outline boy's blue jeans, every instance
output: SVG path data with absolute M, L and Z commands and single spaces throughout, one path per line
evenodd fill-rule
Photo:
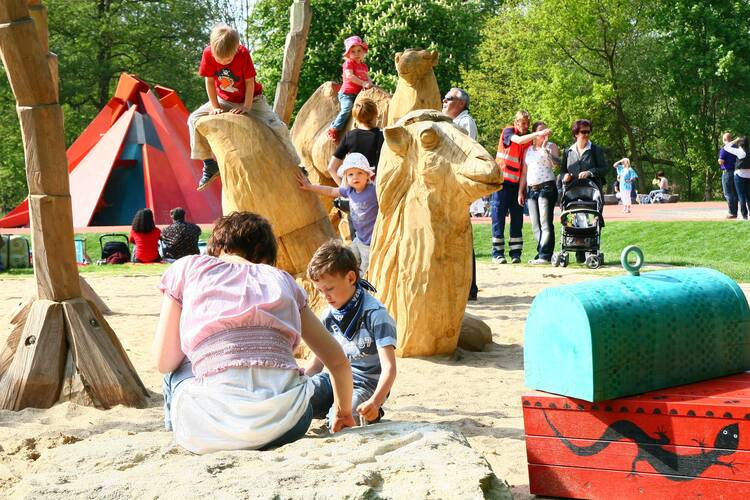
M 331 125 L 331 128 L 338 130 L 342 130 L 346 125 L 349 119 L 354 102 L 356 99 L 356 94 L 347 94 L 339 92 L 338 94 L 338 98 L 340 105 L 340 110 Z
M 180 385 L 187 380 L 194 378 L 190 361 L 185 357 L 177 369 L 170 373 L 166 374 L 163 379 L 164 413 L 165 430 L 172 431 L 171 414 L 171 405 L 175 392 Z M 302 417 L 294 426 L 281 436 L 263 446 L 260 450 L 275 448 L 295 441 L 304 436 L 309 428 L 313 417 L 312 400 Z
M 333 408 L 334 396 L 331 380 L 328 373 L 319 373 L 310 378 L 314 386 L 314 393 L 310 401 L 312 408 L 312 417 L 318 419 L 326 418 L 329 426 L 335 415 L 335 409 Z M 363 386 L 355 382 L 352 395 L 352 414 L 356 422 L 359 422 L 359 414 L 355 411 L 358 405 L 368 400 L 374 392 L 374 390 Z

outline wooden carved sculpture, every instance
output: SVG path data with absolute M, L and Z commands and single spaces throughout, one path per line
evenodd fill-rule
M 485 149 L 456 127 L 448 115 L 430 110 L 418 110 L 406 114 L 394 125 L 387 127 L 376 181 L 380 208 L 373 235 L 369 275 L 379 292 L 378 297 L 396 320 L 398 336 L 397 354 L 403 357 L 449 353 L 455 351 L 471 280 L 471 227 L 468 209 L 471 201 L 501 189 L 502 175 Z
M 409 49 L 395 54 L 395 63 L 399 79 L 394 94 L 388 110 L 388 125 L 394 124 L 404 115 L 414 110 L 423 109 L 441 110 L 441 95 L 433 69 L 438 63 L 438 52 L 419 49 Z
M 295 178 L 298 167 L 287 148 L 268 126 L 253 117 L 226 113 L 202 118 L 197 123 L 197 132 L 206 138 L 218 161 L 222 183 L 222 204 L 224 215 L 236 211 L 250 211 L 263 215 L 271 222 L 279 244 L 277 266 L 294 275 L 303 275 L 314 252 L 322 243 L 336 236 L 321 203 L 314 194 L 299 190 Z
M 290 7 L 290 29 L 286 39 L 281 77 L 277 85 L 276 93 L 274 101 L 274 111 L 284 122 L 288 124 L 292 115 L 298 90 L 298 81 L 307 41 L 312 15 L 312 11 L 309 0 L 295 0 Z
M 395 61 L 399 78 L 394 97 L 376 87 L 361 92 L 356 99 L 369 98 L 375 101 L 379 110 L 378 127 L 382 128 L 396 121 L 393 117 L 394 112 L 390 109 L 395 104 L 397 110 L 394 114 L 400 117 L 410 111 L 418 109 L 441 109 L 441 97 L 433 69 L 439 60 L 437 51 L 427 51 L 419 49 L 408 49 L 395 55 Z M 330 185 L 334 185 L 327 171 L 327 165 L 336 148 L 326 134 L 330 124 L 340 110 L 337 95 L 340 85 L 333 82 L 326 82 L 307 100 L 298 113 L 291 131 L 292 139 L 304 165 L 314 168 L 314 172 L 310 172 L 310 182 Z M 349 130 L 354 126 L 351 119 L 344 130 Z
M 7 342 L 0 369 L 0 408 L 14 410 L 30 407 L 47 408 L 59 400 L 69 399 L 106 408 L 119 404 L 143 407 L 148 394 L 114 333 L 94 305 L 83 298 L 74 251 L 72 215 L 62 114 L 57 95 L 56 58 L 48 52 L 48 35 L 46 10 L 39 0 L 1 0 L 0 5 L 0 52 L 16 101 L 23 137 L 31 219 L 34 266 L 38 298 L 31 304 L 27 314 L 21 313 L 22 330 L 19 323 L 14 325 L 14 332 L 20 332 L 17 342 Z

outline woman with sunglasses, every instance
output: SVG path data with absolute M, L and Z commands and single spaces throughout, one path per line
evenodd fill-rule
M 563 183 L 568 184 L 574 179 L 591 179 L 598 187 L 601 193 L 606 182 L 606 173 L 609 168 L 605 161 L 604 152 L 600 147 L 592 143 L 589 138 L 592 131 L 592 123 L 586 119 L 579 119 L 572 124 L 572 134 L 576 141 L 563 151 L 560 171 Z M 576 252 L 576 261 L 580 263 L 585 262 L 585 252 Z M 604 226 L 604 220 L 600 213 L 601 228 Z

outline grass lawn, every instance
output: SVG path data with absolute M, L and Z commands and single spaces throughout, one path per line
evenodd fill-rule
M 634 244 L 642 248 L 646 264 L 665 264 L 679 266 L 692 266 L 709 267 L 722 272 L 739 282 L 750 282 L 750 222 L 730 220 L 728 221 L 681 221 L 677 222 L 639 221 L 617 221 L 607 222 L 601 236 L 602 250 L 605 255 L 605 264 L 619 265 L 620 254 L 626 246 Z M 491 228 L 489 224 L 476 224 L 474 228 L 474 242 L 477 260 L 490 261 Z M 523 229 L 524 243 L 522 262 L 526 263 L 535 257 L 535 242 L 530 224 L 525 224 Z M 556 251 L 560 248 L 560 226 L 556 222 Z M 571 265 L 576 265 L 573 255 Z
M 602 250 L 605 255 L 605 264 L 619 266 L 619 257 L 623 248 L 634 243 L 643 250 L 646 263 L 680 266 L 699 266 L 717 269 L 739 282 L 750 282 L 750 224 L 745 221 L 719 221 L 660 222 L 652 221 L 609 221 L 602 232 Z M 147 274 L 162 274 L 167 264 L 125 264 L 104 266 L 91 265 L 78 267 L 82 273 L 90 273 L 120 275 Z M 475 251 L 479 261 L 490 261 L 491 224 L 478 224 L 473 226 Z M 101 252 L 98 232 L 75 235 L 85 239 L 87 252 L 93 263 L 100 259 Z M 525 224 L 523 231 L 525 243 L 522 258 L 523 265 L 535 256 L 535 245 L 530 224 Z M 32 274 L 32 269 L 14 269 L 0 276 L 26 276 Z M 559 224 L 555 224 L 557 249 L 559 250 Z M 204 230 L 200 239 L 208 240 L 211 231 Z

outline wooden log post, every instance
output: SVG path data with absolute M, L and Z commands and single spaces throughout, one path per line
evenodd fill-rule
M 106 408 L 118 404 L 144 406 L 148 394 L 115 335 L 92 304 L 81 298 L 82 292 L 75 256 L 74 237 L 63 124 L 63 114 L 58 102 L 56 58 L 48 53 L 47 12 L 39 0 L 0 0 L 0 53 L 16 102 L 23 138 L 27 177 L 37 298 L 30 306 L 19 308 L 13 330 L 0 357 L 0 408 L 18 410 L 30 406 L 47 408 L 59 400 L 63 386 L 81 386 L 93 404 Z M 64 384 L 65 375 L 71 380 Z M 23 329 L 19 320 L 24 317 Z
M 309 0 L 295 0 L 290 7 L 290 29 L 286 39 L 281 77 L 277 86 L 274 103 L 274 111 L 286 124 L 290 122 L 298 90 L 299 76 L 303 59 L 312 16 L 311 6 Z

